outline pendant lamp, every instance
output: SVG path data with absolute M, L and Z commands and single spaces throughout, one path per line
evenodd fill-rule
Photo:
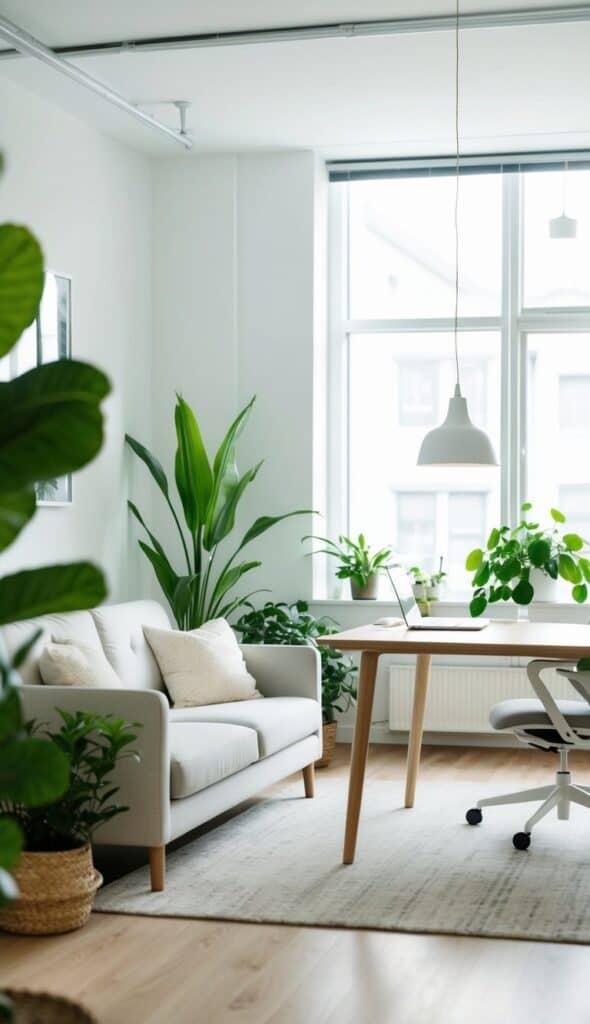
M 466 400 L 461 393 L 458 348 L 459 259 L 459 235 L 458 224 L 459 188 L 459 0 L 457 0 L 455 26 L 455 117 L 456 175 L 454 224 L 455 228 L 455 297 L 454 320 L 454 346 L 456 373 L 456 382 L 454 394 L 449 401 L 447 416 L 441 425 L 427 433 L 422 442 L 417 461 L 420 466 L 493 466 L 498 464 L 491 441 L 485 432 L 477 428 L 470 419 Z

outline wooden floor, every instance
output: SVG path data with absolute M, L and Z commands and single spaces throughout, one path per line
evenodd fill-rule
M 440 936 L 429 936 L 94 914 L 88 926 L 80 932 L 44 940 L 0 936 L 0 984 L 41 988 L 82 1000 L 103 1024 L 354 1024 L 509 1024 L 524 1021 L 546 1024 L 567 1020 L 569 1024 L 590 1021 L 588 986 L 590 948 L 582 946 Z M 420 787 L 456 779 L 477 781 L 497 780 L 499 791 L 517 781 L 518 787 L 548 782 L 556 766 L 554 757 L 539 752 L 426 747 L 417 798 L 419 808 Z M 367 778 L 403 778 L 404 750 L 381 746 L 371 749 Z M 580 782 L 590 785 L 590 757 L 574 753 L 571 766 Z M 349 747 L 341 747 L 329 772 L 345 781 Z M 317 773 L 318 789 L 326 773 Z

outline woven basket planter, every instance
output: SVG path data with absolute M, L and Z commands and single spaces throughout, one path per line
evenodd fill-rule
M 13 1024 L 97 1024 L 96 1020 L 89 1012 L 79 1005 L 61 997 L 43 993 L 37 993 L 24 990 L 15 990 L 9 989 L 4 991 L 13 1004 L 14 1009 Z
M 322 757 L 314 763 L 316 768 L 323 768 L 328 766 L 331 762 L 334 755 L 336 742 L 337 724 L 334 720 L 334 722 L 323 723 L 323 752 Z
M 102 883 L 102 876 L 94 869 L 90 844 L 75 849 L 61 852 L 24 852 L 13 874 L 20 893 L 20 898 L 0 911 L 0 927 L 9 932 L 20 934 L 57 934 L 81 928 L 88 920 L 97 890 Z

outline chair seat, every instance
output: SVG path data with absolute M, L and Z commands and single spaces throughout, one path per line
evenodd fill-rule
M 541 701 L 534 699 L 510 699 L 497 704 L 490 710 L 490 723 L 494 729 L 499 730 L 510 729 L 516 727 L 529 726 L 553 730 L 553 725 Z M 590 729 L 590 707 L 585 701 L 567 700 L 557 700 L 556 704 L 566 720 L 571 726 L 583 729 Z
M 185 723 L 171 723 L 169 730 L 170 756 L 170 795 L 173 800 L 185 798 L 206 788 L 239 771 L 258 760 L 258 744 L 256 732 L 252 729 L 229 724 Z
M 248 700 L 186 708 L 171 708 L 170 713 L 170 723 L 189 722 L 210 722 L 230 724 L 249 728 L 257 734 L 261 758 L 266 757 L 318 731 L 321 727 L 319 703 L 309 698 L 270 697 L 253 700 Z

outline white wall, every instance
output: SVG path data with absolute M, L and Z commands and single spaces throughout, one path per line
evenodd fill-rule
M 92 557 L 106 570 L 110 586 L 110 601 L 137 595 L 143 591 L 147 574 L 134 544 L 129 545 L 130 528 L 125 504 L 128 471 L 123 439 L 125 431 L 150 439 L 151 326 L 150 297 L 151 194 L 150 171 L 147 161 L 29 93 L 2 80 L 0 87 L 1 128 L 0 143 L 7 164 L 0 186 L 0 219 L 21 222 L 32 228 L 42 243 L 47 267 L 72 275 L 72 348 L 74 357 L 93 361 L 108 373 L 114 388 L 107 405 L 107 439 L 99 458 L 74 477 L 74 503 L 69 509 L 41 509 L 13 547 L 2 556 L 2 571 L 55 561 Z M 139 479 L 134 492 L 145 505 L 148 490 Z
M 240 523 L 246 525 L 257 516 L 314 507 L 314 421 L 320 431 L 322 418 L 313 388 L 314 343 L 325 335 L 324 311 L 314 298 L 314 278 L 324 259 L 315 228 L 324 179 L 311 152 L 198 158 L 180 157 L 157 164 L 154 180 L 154 366 L 153 389 L 154 426 L 158 450 L 169 465 L 173 444 L 172 414 L 175 390 L 180 390 L 195 409 L 211 454 L 236 413 L 255 394 L 257 401 L 239 446 L 239 466 L 242 471 L 263 457 L 266 463 L 245 497 Z M 313 527 L 309 515 L 278 525 L 248 550 L 265 563 L 253 578 L 253 586 L 270 587 L 276 600 L 311 596 L 312 562 L 304 558 L 299 539 Z M 166 531 L 167 515 L 160 503 L 155 520 L 160 530 Z

